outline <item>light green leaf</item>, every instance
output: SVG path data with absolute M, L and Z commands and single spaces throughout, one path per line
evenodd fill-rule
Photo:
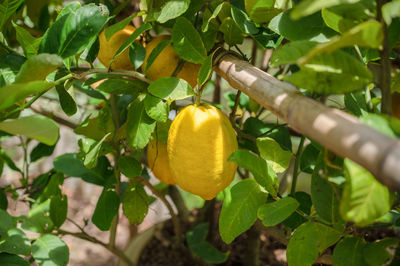
M 13 25 L 16 31 L 16 37 L 21 46 L 24 51 L 25 56 L 29 59 L 31 57 L 36 55 L 41 41 L 41 38 L 36 38 L 32 36 L 29 32 L 22 27 L 19 26 L 13 22 Z
M 218 15 L 221 11 L 223 7 L 225 7 L 229 6 L 229 3 L 227 2 L 222 2 L 214 9 L 213 13 L 208 16 L 208 18 L 205 14 L 207 13 L 204 13 L 203 17 L 202 32 L 207 32 L 209 28 L 209 25 L 212 20 L 216 19 Z
M 17 228 L 12 228 L 8 230 L 6 234 L 2 235 L 0 241 L 0 252 L 5 252 L 18 255 L 18 254 L 27 256 L 30 255 L 31 251 L 31 244 L 28 238 L 23 231 Z
M 288 196 L 277 201 L 270 203 L 265 204 L 259 207 L 257 217 L 262 220 L 262 223 L 266 226 L 274 226 L 280 223 L 290 216 L 299 207 L 299 203 L 293 198 Z
M 15 13 L 15 12 L 18 8 L 24 1 L 25 0 L 4 0 L 0 5 L 0 31 L 2 31 L 2 29 L 5 23 L 10 17 L 11 15 Z
M 278 184 L 277 177 L 275 173 L 269 166 L 266 161 L 260 158 L 246 150 L 236 150 L 228 159 L 228 161 L 236 162 L 239 166 L 244 168 L 250 171 L 254 176 L 258 184 L 265 188 L 272 196 L 276 196 L 278 191 Z
M 207 81 L 210 76 L 212 72 L 212 61 L 214 53 L 210 54 L 201 66 L 199 71 L 197 81 L 198 79 L 198 85 L 199 87 L 203 85 Z
M 294 266 L 311 266 L 318 257 L 324 250 L 337 242 L 340 238 L 342 234 L 334 229 L 319 223 L 313 222 L 307 222 L 298 227 L 292 236 L 287 247 L 287 261 L 289 265 Z
M 101 140 L 92 145 L 92 146 L 89 152 L 86 154 L 84 162 L 85 167 L 89 169 L 96 167 L 98 159 L 103 142 L 111 135 L 111 133 L 107 133 Z
M 139 80 L 129 80 L 121 78 L 108 78 L 108 79 L 101 83 L 96 89 L 97 90 L 112 94 L 129 94 L 135 96 L 137 96 L 141 90 L 145 89 L 147 87 L 147 83 L 144 82 Z
M 311 60 L 314 56 L 326 53 L 330 53 L 343 47 L 353 46 L 356 45 L 360 47 L 376 48 L 380 48 L 382 44 L 383 38 L 383 32 L 380 23 L 376 21 L 372 20 L 361 23 L 348 31 L 339 36 L 333 38 L 328 42 L 320 44 L 313 48 L 309 53 L 298 60 L 298 64 L 301 65 L 305 64 Z
M 390 25 L 392 21 L 393 18 L 397 18 L 400 17 L 400 0 L 394 0 L 387 3 L 385 3 L 382 7 L 382 15 L 387 25 Z
M 356 266 L 363 266 L 367 264 L 363 257 L 363 248 L 365 247 L 366 243 L 364 239 L 360 237 L 349 237 L 341 240 L 335 247 L 333 254 L 332 261 L 334 265 L 341 266 L 345 266 L 349 265 Z
M 271 58 L 271 66 L 276 66 L 284 64 L 293 64 L 297 62 L 297 60 L 306 54 L 314 47 L 318 44 L 317 43 L 306 40 L 301 40 L 303 41 L 296 41 L 290 42 L 275 50 Z
M 222 253 L 209 243 L 206 240 L 209 229 L 209 223 L 203 223 L 196 226 L 193 230 L 189 231 L 186 235 L 186 240 L 188 244 L 190 250 L 196 255 L 200 257 L 205 261 L 209 263 L 215 264 L 219 264 L 225 262 L 229 256 L 228 252 Z
M 14 222 L 12 216 L 8 214 L 5 210 L 1 209 L 0 210 L 0 235 L 5 235 L 8 230 L 15 227 L 14 224 Z
M 33 81 L 38 80 L 44 80 L 48 74 L 52 73 L 55 70 L 60 66 L 63 65 L 63 60 L 59 56 L 52 54 L 48 54 L 44 53 L 32 57 L 27 60 L 22 66 L 18 74 L 15 78 L 15 83 L 21 83 Z
M 194 63 L 200 64 L 206 59 L 207 53 L 201 38 L 199 34 L 190 21 L 183 17 L 179 17 L 176 21 L 173 27 L 172 36 L 173 48 L 181 58 L 187 61 Z
M 140 11 L 118 22 L 110 26 L 105 29 L 105 35 L 107 40 L 108 40 L 117 32 L 122 30 L 136 17 L 141 16 L 145 13 L 144 11 Z
M 27 136 L 26 137 L 35 139 L 43 143 L 48 145 L 52 145 L 56 143 L 59 137 L 59 129 L 57 124 L 52 120 L 48 118 L 43 116 L 36 115 L 34 116 L 24 117 L 16 119 L 0 122 L 0 130 L 4 131 L 10 134 Z
M 170 20 L 178 17 L 184 13 L 185 13 L 188 8 L 189 8 L 190 0 L 169 0 L 161 7 L 161 11 L 158 15 L 157 20 L 160 23 L 164 23 Z
M 56 265 L 59 266 L 63 265 L 67 265 L 69 260 L 69 251 L 68 247 L 63 240 L 56 236 L 47 234 L 40 237 L 32 244 L 32 253 L 33 257 L 37 263 L 41 266 L 52 266 Z
M 236 45 L 234 44 L 239 44 L 243 43 L 244 38 L 242 34 L 241 30 L 234 20 L 232 18 L 228 17 L 226 18 L 225 18 L 220 27 L 219 30 L 224 33 L 224 39 L 227 44 L 231 46 Z
M 121 156 L 118 161 L 118 165 L 122 174 L 129 178 L 134 178 L 142 174 L 142 167 L 140 162 L 135 159 L 134 157 L 130 156 Z
M 303 0 L 297 5 L 295 7 L 291 15 L 293 19 L 298 19 L 302 17 L 310 15 L 325 8 L 326 8 L 343 4 L 350 4 L 359 2 L 359 0 Z
M 149 197 L 144 190 L 143 185 L 131 183 L 125 191 L 123 201 L 122 203 L 123 207 L 123 212 L 128 219 L 131 224 L 138 224 L 142 222 L 147 214 L 148 210 L 149 202 Z
M 151 135 L 155 128 L 156 122 L 147 115 L 145 111 L 144 103 L 138 99 L 133 102 L 130 105 L 128 112 L 127 125 L 126 129 L 129 143 L 134 149 L 143 149 L 148 143 L 150 141 Z
M 230 192 L 226 191 L 222 209 L 220 214 L 219 223 L 219 229 L 222 240 L 229 244 L 238 236 L 249 229 L 257 219 L 257 211 L 260 205 L 264 203 L 267 198 L 267 194 L 261 191 L 260 186 L 252 179 L 246 179 L 239 182 L 231 188 Z
M 150 117 L 159 122 L 164 122 L 167 120 L 169 112 L 169 108 L 168 103 L 157 97 L 150 95 L 152 94 L 147 94 L 143 101 L 144 101 L 144 104 L 146 112 Z
M 322 17 L 326 25 L 331 28 L 337 32 L 341 33 L 346 31 L 352 28 L 357 25 L 356 21 L 354 20 L 345 18 L 344 15 L 336 13 L 330 9 L 323 9 L 321 12 Z
M 365 115 L 360 118 L 361 122 L 375 129 L 385 135 L 391 138 L 396 139 L 397 137 L 390 124 L 390 120 L 389 120 L 385 117 L 384 116 L 372 113 L 366 113 Z
M 271 167 L 275 172 L 282 172 L 286 170 L 289 166 L 290 160 L 292 155 L 291 152 L 283 150 L 279 144 L 274 139 L 267 137 L 262 138 L 257 138 L 257 146 L 260 152 L 261 157 L 266 160 Z
M 365 226 L 373 223 L 378 218 L 382 216 L 390 210 L 391 206 L 391 196 L 388 188 L 377 181 L 371 173 L 354 162 L 346 158 L 344 161 L 345 173 L 346 181 L 340 203 L 340 213 L 345 220 L 353 222 L 359 226 Z
M 22 226 L 21 224 L 22 229 L 43 234 L 43 233 L 47 232 L 51 232 L 54 226 L 53 222 L 49 216 L 50 206 L 50 199 L 47 200 L 41 203 L 36 203 L 31 206 L 28 217 L 23 217 L 23 221 Z
M 114 191 L 104 189 L 98 200 L 96 206 L 94 213 L 92 217 L 92 221 L 96 226 L 98 228 L 103 231 L 108 231 L 110 228 L 113 220 L 115 216 L 118 212 L 120 203 L 120 199 L 117 193 Z
M 192 96 L 194 96 L 194 91 L 190 86 L 185 80 L 174 77 L 166 77 L 155 80 L 157 81 L 152 82 L 148 88 L 148 91 L 155 96 L 168 101 L 179 100 Z
M 282 11 L 283 11 L 283 8 L 289 8 L 292 6 L 291 5 L 290 1 L 282 1 L 285 2 L 284 6 L 279 6 L 278 2 L 282 2 L 281 1 L 269 0 L 245 0 L 245 8 L 250 17 L 254 22 L 259 23 L 266 23 L 270 21 L 270 20 Z

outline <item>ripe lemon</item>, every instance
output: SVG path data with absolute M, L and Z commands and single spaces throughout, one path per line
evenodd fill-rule
M 148 166 L 155 176 L 157 178 L 164 183 L 174 185 L 175 183 L 172 176 L 169 165 L 167 153 L 167 144 L 157 140 L 153 139 L 149 144 L 147 150 L 147 156 Z
M 121 46 L 136 29 L 132 25 L 127 25 L 124 29 L 112 35 L 108 41 L 106 38 L 104 29 L 99 36 L 99 42 L 100 46 L 98 56 L 97 56 L 100 61 L 105 67 L 109 68 L 112 59 L 115 54 Z M 130 61 L 129 54 L 129 49 L 126 49 L 123 53 L 119 55 L 111 65 L 113 69 L 117 69 L 132 70 L 133 68 Z
M 172 76 L 179 62 L 179 57 L 177 53 L 173 49 L 172 45 L 168 45 L 168 46 L 164 48 L 151 65 L 149 69 L 144 73 L 147 77 L 153 80 L 160 79 L 158 78 Z M 187 81 L 194 88 L 197 84 L 197 77 L 200 65 L 191 63 L 186 61 L 176 76 Z M 155 47 L 162 41 L 170 39 L 170 36 L 162 35 L 157 37 L 151 41 L 146 45 L 146 53 L 145 60 L 142 66 L 142 71 L 145 72 L 146 63 L 149 56 Z
M 202 104 L 198 106 L 190 105 L 186 107 L 180 112 L 173 121 L 169 131 L 167 148 L 169 161 L 172 174 L 175 181 L 181 188 L 189 192 L 200 196 L 206 200 L 211 200 L 222 190 L 228 186 L 233 180 L 237 167 L 235 163 L 227 161 L 230 155 L 236 150 L 238 146 L 235 132 L 232 127 L 228 118 L 217 108 L 206 104 Z

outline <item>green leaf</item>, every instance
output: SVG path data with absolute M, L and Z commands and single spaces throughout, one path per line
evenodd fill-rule
M 51 232 L 54 226 L 52 221 L 50 217 L 49 218 L 50 204 L 50 200 L 47 200 L 41 203 L 36 203 L 31 206 L 28 217 L 22 217 L 23 222 L 21 226 L 23 228 L 22 229 L 43 234 L 43 233 L 47 232 Z
M 250 171 L 254 176 L 258 184 L 265 188 L 271 195 L 276 196 L 278 189 L 278 184 L 277 177 L 275 173 L 269 166 L 265 160 L 259 158 L 255 155 L 246 150 L 236 150 L 228 159 L 228 161 L 236 162 L 239 166 L 244 168 Z
M 320 13 L 317 13 L 310 16 L 304 17 L 298 20 L 293 20 L 290 16 L 291 9 L 287 11 L 282 13 L 281 13 L 272 19 L 268 26 L 271 30 L 283 36 L 291 41 L 302 40 L 314 41 L 319 42 L 325 42 L 329 40 L 329 38 L 336 34 L 336 33 L 325 25 L 322 18 Z
M 150 95 L 152 94 L 147 94 L 143 101 L 146 112 L 148 116 L 159 122 L 163 122 L 167 121 L 168 116 L 169 112 L 169 108 L 168 103 L 157 97 Z
M 313 222 L 308 222 L 298 227 L 292 236 L 287 247 L 287 261 L 289 265 L 294 266 L 301 266 L 312 265 L 318 257 L 325 249 L 334 244 L 340 239 L 341 233 L 325 225 Z
M 69 251 L 68 247 L 63 240 L 56 236 L 47 234 L 40 237 L 32 244 L 32 253 L 33 257 L 38 264 L 42 266 L 65 265 L 67 265 L 69 260 Z
M 400 0 L 393 0 L 393 1 L 386 3 L 382 6 L 382 15 L 387 25 L 390 25 L 392 21 L 393 18 L 397 18 L 400 17 Z
M 25 55 L 28 59 L 31 57 L 36 55 L 41 41 L 41 38 L 36 38 L 32 36 L 29 32 L 22 27 L 19 26 L 13 22 L 13 25 L 16 31 L 16 36 L 17 40 L 20 44 L 23 50 Z
M 300 170 L 307 173 L 313 173 L 315 168 L 316 162 L 320 151 L 315 145 L 311 144 L 307 145 L 301 154 L 300 165 Z
M 340 213 L 345 220 L 353 222 L 359 226 L 365 226 L 373 223 L 378 218 L 382 216 L 390 210 L 391 206 L 391 196 L 388 188 L 377 181 L 368 171 L 349 159 L 345 159 L 344 162 L 346 182 L 344 188 L 341 201 L 340 202 Z
M 44 81 L 33 81 L 27 83 L 13 84 L 0 88 L 0 110 L 3 110 L 7 108 L 33 94 L 40 93 L 49 89 L 53 87 L 55 83 L 51 83 Z
M 229 3 L 227 2 L 221 2 L 213 11 L 213 13 L 208 16 L 206 14 L 208 13 L 204 13 L 203 17 L 202 32 L 207 32 L 209 29 L 210 22 L 216 19 L 223 8 L 229 7 Z
M 15 171 L 22 173 L 22 171 L 17 167 L 13 161 L 4 151 L 0 149 L 0 158 L 6 163 L 9 168 Z
M 5 210 L 1 209 L 0 210 L 0 235 L 5 235 L 9 229 L 15 228 L 14 223 L 12 216 L 8 214 Z
M 198 75 L 198 85 L 199 87 L 206 83 L 212 72 L 212 61 L 214 53 L 210 54 L 201 66 Z
M 8 200 L 6 195 L 4 189 L 0 188 L 0 209 L 4 210 L 6 211 L 8 207 Z M 0 173 L 1 175 L 1 171 Z
M 50 205 L 50 217 L 56 227 L 59 228 L 65 221 L 67 217 L 68 205 L 68 199 L 66 195 L 56 195 L 52 197 L 51 196 Z
M 170 20 L 178 17 L 184 13 L 185 13 L 188 8 L 189 8 L 190 0 L 169 0 L 163 5 L 159 14 L 158 13 L 157 21 L 160 23 L 164 23 Z
M 320 173 L 322 170 L 322 165 L 319 165 L 319 167 L 316 167 L 312 175 L 311 184 L 311 196 L 314 208 L 315 208 L 319 216 L 326 221 L 330 223 L 335 223 L 339 218 L 339 200 L 338 200 L 334 190 L 334 184 L 330 184 L 330 183 L 327 179 L 322 177 Z
M 335 247 L 333 254 L 332 261 L 334 265 L 341 266 L 353 265 L 356 266 L 363 266 L 367 264 L 363 257 L 363 248 L 365 247 L 366 243 L 364 239 L 360 237 L 349 237 L 341 240 Z
M 115 216 L 118 212 L 120 203 L 120 199 L 118 195 L 115 191 L 104 189 L 98 200 L 94 213 L 92 217 L 92 221 L 100 230 L 104 231 L 108 231 L 110 228 L 113 220 Z
M 171 43 L 171 40 L 167 39 L 168 40 L 164 40 L 157 44 L 157 46 L 152 50 L 145 63 L 145 71 L 143 72 L 147 72 L 147 71 L 156 59 L 161 52 Z
M 63 64 L 62 58 L 56 55 L 43 53 L 32 57 L 27 60 L 22 66 L 18 74 L 15 78 L 15 83 L 23 83 L 38 80 L 45 80 L 46 76 L 55 70 Z
M 6 234 L 2 235 L 0 239 L 0 252 L 4 252 L 12 254 L 29 256 L 31 252 L 31 244 L 28 238 L 23 231 L 17 228 L 12 228 L 8 230 Z
M 291 152 L 283 150 L 277 142 L 273 139 L 268 137 L 262 138 L 257 138 L 257 146 L 260 152 L 261 157 L 266 160 L 271 167 L 275 172 L 282 172 L 286 170 L 289 166 L 290 161 L 291 157 Z
M 254 22 L 259 23 L 266 23 L 268 22 L 274 17 L 282 11 L 282 8 L 275 4 L 280 1 L 270 0 L 245 0 L 245 8 L 250 17 Z M 289 1 L 284 1 L 287 2 Z
M 131 46 L 131 45 L 139 36 L 139 35 L 148 30 L 152 28 L 153 27 L 149 24 L 147 23 L 142 25 L 133 32 L 121 46 L 117 51 L 112 60 L 110 64 L 110 66 L 111 66 L 115 59 L 127 49 Z
M 141 90 L 145 89 L 147 87 L 147 83 L 137 80 L 129 80 L 121 78 L 108 78 L 108 79 L 101 83 L 96 89 L 97 90 L 112 94 L 129 94 L 135 96 L 137 96 Z
M 5 253 L 0 253 L 0 265 L 15 266 L 28 266 L 31 264 L 22 258 L 16 255 Z
M 242 32 L 246 34 L 254 35 L 260 32 L 259 31 L 259 30 L 255 24 L 247 15 L 244 11 L 240 9 L 233 6 L 231 8 L 231 15 L 234 20 L 239 27 L 240 27 Z
M 352 113 L 356 116 L 360 117 L 361 116 L 366 116 L 368 112 L 367 107 L 367 105 L 365 99 L 365 94 L 364 90 L 359 92 L 345 94 L 344 99 L 345 107 Z
M 131 156 L 121 156 L 120 158 L 119 156 L 118 165 L 120 170 L 126 177 L 130 178 L 134 178 L 141 175 L 142 171 L 142 167 L 140 162 L 133 157 Z
M 290 216 L 299 207 L 299 203 L 294 198 L 290 197 L 286 197 L 274 202 L 265 204 L 259 207 L 257 217 L 262 220 L 262 223 L 266 226 L 274 226 L 280 223 Z
M 127 125 L 126 131 L 127 133 L 129 144 L 135 149 L 143 149 L 148 143 L 150 141 L 151 135 L 155 128 L 156 122 L 147 115 L 145 111 L 144 103 L 138 99 L 130 104 L 128 112 Z
M 372 266 L 377 265 L 387 265 L 394 257 L 395 251 L 399 244 L 399 238 L 385 238 L 376 242 L 371 242 L 366 244 L 363 249 L 363 253 L 364 259 L 368 265 Z
M 316 46 L 317 43 L 306 40 L 302 40 L 300 41 L 296 41 L 290 42 L 277 49 L 273 54 L 271 58 L 271 66 L 277 66 L 285 64 L 293 64 L 297 62 L 297 60 L 309 52 L 312 48 Z
M 15 78 L 24 62 L 26 61 L 26 58 L 20 55 L 12 53 L 10 54 L 11 53 L 8 54 L 0 55 L 0 74 L 4 80 L 6 84 L 4 85 L 8 85 L 13 83 L 15 79 Z M 1 85 L 0 88 L 5 86 Z
M 126 189 L 124 195 L 122 204 L 123 206 L 123 213 L 128 219 L 131 224 L 140 224 L 144 219 L 147 214 L 148 210 L 149 202 L 149 197 L 144 190 L 143 185 L 139 184 L 131 183 Z
M 242 34 L 241 30 L 234 20 L 232 18 L 228 17 L 226 18 L 225 18 L 221 25 L 219 30 L 224 33 L 224 39 L 226 43 L 230 46 L 243 43 L 244 38 Z
M 206 240 L 207 235 L 209 230 L 209 223 L 203 223 L 196 226 L 193 230 L 189 231 L 186 235 L 186 240 L 188 244 L 190 250 L 196 255 L 200 257 L 205 261 L 209 263 L 215 264 L 219 264 L 225 262 L 229 256 L 228 252 L 222 253 L 209 243 Z
M 292 18 L 296 20 L 302 17 L 310 15 L 325 8 L 326 8 L 343 4 L 350 4 L 359 2 L 359 0 L 303 0 L 297 5 L 296 6 L 291 14 Z
M 173 27 L 172 36 L 173 48 L 181 58 L 187 61 L 194 63 L 200 64 L 206 59 L 207 53 L 201 38 L 199 34 L 189 20 L 183 17 L 179 17 L 176 21 Z
M 190 86 L 185 80 L 174 77 L 165 77 L 155 80 L 157 81 L 152 82 L 148 88 L 148 91 L 155 96 L 168 101 L 179 100 L 195 95 L 193 90 Z
M 297 208 L 301 211 L 307 215 L 311 214 L 312 201 L 310 195 L 306 193 L 301 191 L 297 191 L 294 195 L 294 197 L 300 204 L 301 205 Z M 288 218 L 283 222 L 284 225 L 290 228 L 294 229 L 296 228 L 307 221 L 308 220 L 299 214 L 300 213 L 295 212 Z
M 145 13 L 142 11 L 140 11 L 118 22 L 110 26 L 105 29 L 105 35 L 107 40 L 111 40 L 110 39 L 115 33 L 120 31 L 124 29 L 135 17 L 141 16 Z
M 352 28 L 357 25 L 356 21 L 346 17 L 346 19 L 343 14 L 339 14 L 330 9 L 324 9 L 320 12 L 326 25 L 331 28 L 337 32 L 341 33 L 346 31 Z
M 0 5 L 0 31 L 2 31 L 4 26 L 6 22 L 10 17 L 10 16 L 14 14 L 15 12 L 24 1 L 25 0 L 4 0 Z
M 395 133 L 391 127 L 390 122 L 387 118 L 381 115 L 370 113 L 366 113 L 366 115 L 360 118 L 361 122 L 375 129 L 385 135 L 391 138 L 395 139 L 397 138 Z
M 111 135 L 111 133 L 107 133 L 100 141 L 97 142 L 93 145 L 92 146 L 89 152 L 86 154 L 84 162 L 85 167 L 89 169 L 96 167 L 98 159 L 103 142 Z
M 164 143 L 167 143 L 169 129 L 172 122 L 171 120 L 167 120 L 166 122 L 158 122 L 156 126 L 156 130 L 155 135 L 158 141 L 160 141 Z
M 383 32 L 380 23 L 376 21 L 372 20 L 360 24 L 352 28 L 348 31 L 339 36 L 333 38 L 328 42 L 323 43 L 316 46 L 312 49 L 309 53 L 298 60 L 298 64 L 301 65 L 305 64 L 311 60 L 315 56 L 325 53 L 331 53 L 343 47 L 353 46 L 356 45 L 360 47 L 376 48 L 380 48 L 382 44 L 383 40 Z
M 146 51 L 144 47 L 140 44 L 136 42 L 133 42 L 129 50 L 129 55 L 131 63 L 134 67 L 134 69 L 138 69 L 143 63 L 145 59 L 146 53 Z
M 65 86 L 56 86 L 56 90 L 59 98 L 60 104 L 62 109 L 66 115 L 70 116 L 74 115 L 77 111 L 77 106 L 74 99 L 73 98 L 67 91 L 64 87 Z
M 257 211 L 261 204 L 265 202 L 267 198 L 267 194 L 261 191 L 260 186 L 252 179 L 246 179 L 239 182 L 231 188 L 230 192 L 226 191 L 222 209 L 220 214 L 219 223 L 219 229 L 222 240 L 229 244 L 238 236 L 249 229 L 257 219 Z
M 316 56 L 306 64 L 301 66 L 299 71 L 291 75 L 285 76 L 284 80 L 312 92 L 316 92 L 320 94 L 342 94 L 362 89 L 372 80 L 372 76 L 366 66 L 355 57 L 343 51 L 337 50 L 330 54 L 325 54 Z
M 31 138 L 35 139 L 45 144 L 50 145 L 54 145 L 57 141 L 59 137 L 59 129 L 57 124 L 52 120 L 48 118 L 43 116 L 35 115 L 36 116 L 23 117 L 16 119 L 0 122 L 0 130 L 4 131 L 10 134 L 17 135 L 22 135 Z
M 40 195 L 36 201 L 36 203 L 40 203 L 45 201 L 53 196 L 61 195 L 61 190 L 59 186 L 63 184 L 64 180 L 64 175 L 61 173 L 56 173 L 50 176 L 47 184 L 42 191 Z

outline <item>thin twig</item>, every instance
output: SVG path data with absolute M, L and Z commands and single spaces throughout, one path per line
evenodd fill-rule
M 89 75 L 96 74 L 110 74 L 110 73 L 134 78 L 145 82 L 149 84 L 153 81 L 147 78 L 141 73 L 135 71 L 125 70 L 104 69 L 94 68 L 95 69 L 90 69 L 86 71 L 79 74 L 73 74 L 74 78 L 78 79 L 82 79 L 87 76 Z
M 176 242 L 177 246 L 180 244 L 181 240 L 181 227 L 180 222 L 178 218 L 173 209 L 172 205 L 169 203 L 164 194 L 159 191 L 146 179 L 140 176 L 137 177 L 137 178 L 139 182 L 140 182 L 150 189 L 150 191 L 162 201 L 165 205 L 170 213 L 174 228 L 174 231 L 176 235 Z
M 60 124 L 68 127 L 72 129 L 74 129 L 78 127 L 78 125 L 71 122 L 54 114 L 54 113 L 49 112 L 42 109 L 38 109 L 35 107 L 31 106 L 30 109 L 34 112 L 38 114 L 40 114 L 49 118 Z

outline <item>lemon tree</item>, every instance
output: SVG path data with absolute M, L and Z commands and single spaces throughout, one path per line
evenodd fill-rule
M 277 262 L 276 253 L 261 247 L 260 243 L 279 242 L 286 255 L 279 263 L 304 266 L 319 263 L 338 265 L 397 265 L 400 261 L 400 196 L 396 188 L 383 185 L 368 171 L 348 158 L 341 158 L 313 139 L 271 113 L 261 97 L 273 97 L 263 91 L 254 98 L 232 88 L 240 88 L 248 94 L 253 85 L 266 82 L 255 77 L 264 71 L 271 75 L 270 87 L 287 81 L 294 93 L 350 114 L 352 119 L 379 131 L 389 139 L 398 139 L 400 135 L 399 116 L 400 1 L 350 0 L 230 0 L 160 0 L 122 1 L 0 0 L 0 174 L 0 265 L 69 265 L 72 252 L 67 235 L 100 245 L 127 265 L 138 265 L 134 255 L 118 246 L 121 214 L 134 226 L 144 223 L 156 200 L 160 200 L 169 213 L 174 232 L 168 252 L 179 252 L 181 258 L 190 257 L 192 264 L 262 265 Z M 75 220 L 66 180 L 73 177 L 100 189 L 91 214 L 82 220 Z M 344 125 L 307 121 L 299 118 L 296 123 L 332 132 Z M 372 137 L 361 149 L 372 153 L 385 153 Z M 287 94 L 274 97 L 274 107 L 292 110 L 287 104 Z M 359 145 L 359 134 L 355 131 L 339 141 Z M 303 109 L 319 118 L 329 119 L 329 114 Z M 106 242 L 93 232 L 110 232 Z M 246 251 L 238 254 L 236 243 L 242 243 Z M 72 222 L 78 231 L 69 231 L 66 220 Z M 228 73 L 240 74 L 243 79 L 236 79 Z

